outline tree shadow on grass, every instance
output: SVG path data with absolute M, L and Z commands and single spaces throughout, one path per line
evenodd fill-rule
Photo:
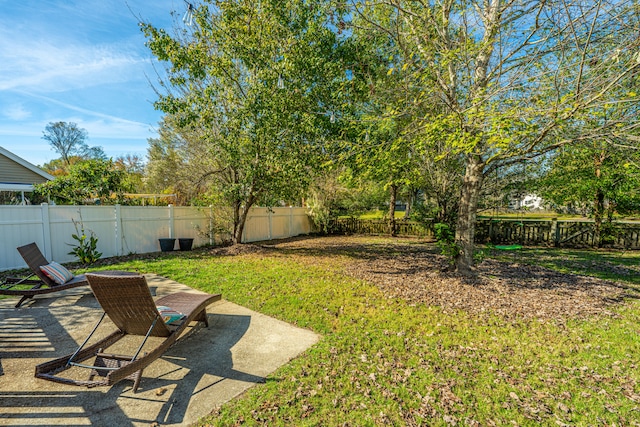
M 342 256 L 358 260 L 369 260 L 407 255 L 416 253 L 435 254 L 438 250 L 431 240 L 412 238 L 397 238 L 391 241 L 387 238 L 372 236 L 299 236 L 293 238 L 274 240 L 257 243 L 251 243 L 210 249 L 198 255 L 203 257 L 216 256 L 232 256 L 257 253 L 276 256 L 328 257 L 337 256 Z

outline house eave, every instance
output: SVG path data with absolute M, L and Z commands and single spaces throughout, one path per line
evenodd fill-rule
M 0 146 L 0 154 L 8 158 L 18 164 L 50 181 L 55 179 L 55 177 L 47 173 L 41 169 L 25 160 L 19 157 L 7 150 Z
M 22 184 L 8 183 L 4 183 L 0 182 L 0 191 L 16 191 L 33 192 L 34 190 L 34 186 L 30 184 Z

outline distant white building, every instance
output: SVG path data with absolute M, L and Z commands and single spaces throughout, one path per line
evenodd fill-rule
M 543 199 L 534 194 L 527 194 L 525 195 L 518 195 L 512 196 L 509 202 L 509 209 L 515 210 L 524 209 L 532 210 L 543 209 Z

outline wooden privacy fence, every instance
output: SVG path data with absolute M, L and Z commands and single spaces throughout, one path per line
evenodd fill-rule
M 596 246 L 594 223 L 590 221 L 527 220 L 507 219 L 478 219 L 476 225 L 475 241 L 478 243 L 540 245 L 567 247 L 592 247 Z M 380 235 L 389 234 L 388 222 L 384 220 L 365 220 L 354 218 L 342 218 L 333 220 L 329 227 L 329 232 L 333 234 L 375 234 Z M 640 223 L 626 222 L 614 222 L 606 234 L 611 236 L 603 242 L 605 246 L 632 249 L 640 249 Z M 434 237 L 433 223 L 424 224 L 408 221 L 396 221 L 396 235 L 405 236 Z
M 213 219 L 211 209 L 193 207 L 119 206 L 55 206 L 44 204 L 37 206 L 0 206 L 0 271 L 25 267 L 24 262 L 15 248 L 36 241 L 47 259 L 59 262 L 71 262 L 76 258 L 68 253 L 77 243 L 71 236 L 76 232 L 74 221 L 82 223 L 86 232 L 94 232 L 98 240 L 98 250 L 106 257 L 160 251 L 159 238 L 194 238 L 193 247 L 217 243 L 228 236 L 213 235 Z M 252 208 L 247 219 L 242 242 L 251 242 L 290 237 L 313 232 L 314 228 L 305 208 L 292 207 L 280 208 Z

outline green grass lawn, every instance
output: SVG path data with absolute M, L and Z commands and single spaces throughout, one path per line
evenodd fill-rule
M 221 292 L 227 300 L 322 334 L 321 342 L 274 373 L 265 382 L 216 411 L 199 425 L 306 425 L 310 426 L 457 425 L 598 425 L 637 426 L 640 415 L 640 312 L 637 300 L 619 305 L 613 317 L 572 320 L 562 324 L 532 320 L 508 321 L 493 315 L 478 317 L 463 313 L 444 315 L 440 309 L 386 298 L 375 285 L 353 279 L 341 272 L 350 259 L 349 253 L 327 256 L 320 253 L 302 256 L 281 252 L 227 256 L 210 256 L 201 251 L 109 266 L 160 274 L 209 292 Z M 529 261 L 539 260 L 548 266 L 588 272 L 591 258 L 577 250 L 570 258 L 568 251 L 541 251 Z M 604 253 L 601 262 L 634 266 L 639 257 Z M 638 278 L 620 274 L 616 277 L 634 286 Z
M 346 426 L 426 425 L 431 426 L 540 426 L 640 426 L 640 304 L 633 299 L 617 305 L 613 316 L 556 322 L 535 320 L 507 320 L 496 315 L 445 314 L 437 307 L 409 304 L 405 300 L 387 298 L 375 285 L 346 276 L 343 269 L 356 256 L 347 252 L 328 254 L 320 252 L 297 253 L 277 250 L 220 257 L 201 251 L 170 254 L 112 265 L 108 269 L 126 269 L 163 275 L 198 289 L 221 294 L 227 300 L 321 334 L 320 342 L 269 376 L 264 384 L 259 384 L 240 397 L 224 405 L 197 425 Z M 638 283 L 637 267 L 640 254 L 628 253 L 531 249 L 519 255 L 524 260 L 574 272 L 604 274 L 635 287 Z M 388 242 L 383 238 L 371 238 L 372 243 Z

